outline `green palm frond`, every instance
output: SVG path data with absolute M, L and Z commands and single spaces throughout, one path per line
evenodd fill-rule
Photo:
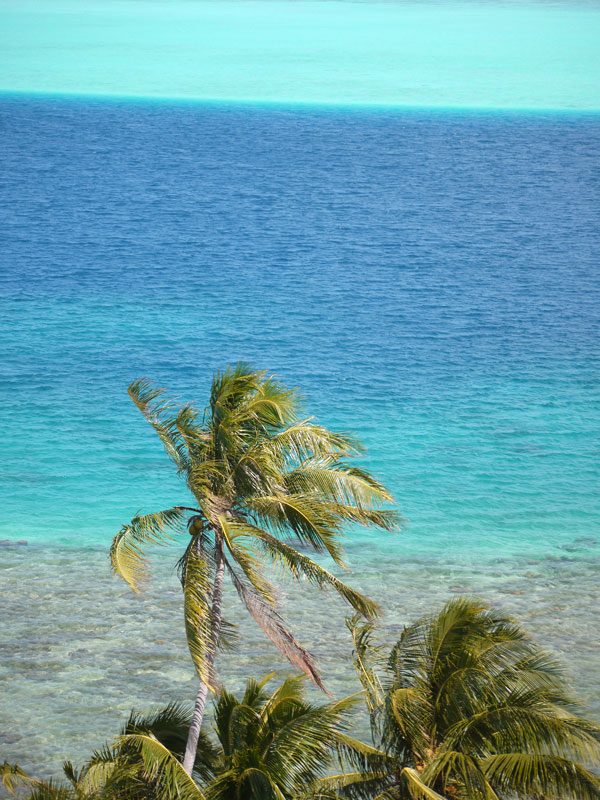
M 316 791 L 310 795 L 311 800 L 337 800 L 341 797 L 360 798 L 372 798 L 382 789 L 382 783 L 387 783 L 387 772 L 381 771 L 360 770 L 358 771 L 347 771 L 319 779 Z
M 276 605 L 276 596 L 274 587 L 264 578 L 265 567 L 258 557 L 259 552 L 253 541 L 255 531 L 247 525 L 229 520 L 224 515 L 220 515 L 218 519 L 225 543 L 232 557 L 245 575 L 248 581 L 265 602 L 272 606 Z
M 13 794 L 19 785 L 31 785 L 37 783 L 34 779 L 28 776 L 26 772 L 17 765 L 5 761 L 0 766 L 0 778 L 5 789 Z
M 134 592 L 139 593 L 141 586 L 148 576 L 148 565 L 143 550 L 146 545 L 164 545 L 172 539 L 171 533 L 179 529 L 185 517 L 185 511 L 178 507 L 142 516 L 136 516 L 128 525 L 124 525 L 114 539 L 110 551 L 110 559 L 113 572 L 123 578 L 130 586 Z
M 250 766 L 241 771 L 233 768 L 222 773 L 207 789 L 207 800 L 230 800 L 230 798 L 244 798 L 244 800 L 290 800 L 281 791 L 277 785 L 264 770 L 254 766 Z
M 389 531 L 396 529 L 402 522 L 401 517 L 395 512 L 380 508 L 380 504 L 393 500 L 390 494 L 381 483 L 365 471 L 342 462 L 335 456 L 330 455 L 306 459 L 285 475 L 285 486 L 288 494 L 321 498 L 324 507 L 341 521 L 378 526 Z
M 258 721 L 259 711 L 256 707 L 256 699 L 262 698 L 260 693 L 253 702 L 244 702 L 245 697 L 241 702 L 232 694 L 222 688 L 215 703 L 214 718 L 215 727 L 224 756 L 228 758 L 244 747 L 248 737 L 248 729 Z
M 192 709 L 188 704 L 179 702 L 172 702 L 149 713 L 141 714 L 132 709 L 127 721 L 119 734 L 123 736 L 135 733 L 151 733 L 173 753 L 179 756 L 183 754 L 187 738 L 187 733 L 192 717 Z
M 260 543 L 265 552 L 278 564 L 283 565 L 292 577 L 297 580 L 304 578 L 322 588 L 331 588 L 335 591 L 359 613 L 365 617 L 373 620 L 380 612 L 380 607 L 374 602 L 349 587 L 311 559 L 267 532 L 256 527 L 247 526 L 249 531 Z
M 423 781 L 419 772 L 413 768 L 405 767 L 400 774 L 400 780 L 407 787 L 409 796 L 415 800 L 447 800 L 447 798 L 437 792 L 429 786 Z
M 322 457 L 327 458 L 332 457 L 339 458 L 353 456 L 364 453 L 365 449 L 360 441 L 354 434 L 346 432 L 333 432 L 313 422 L 312 417 L 298 422 L 277 433 L 267 445 L 273 453 L 278 454 L 281 464 L 302 463 L 308 459 Z
M 51 780 L 37 782 L 33 784 L 26 800 L 80 800 L 80 796 L 74 791 L 73 787 L 67 784 L 63 784 L 57 781 Z
M 357 739 L 349 735 L 343 731 L 336 731 L 336 742 L 342 748 L 345 754 L 364 760 L 369 760 L 372 764 L 377 761 L 386 762 L 391 762 L 392 758 L 387 752 Z
M 210 401 L 210 422 L 216 458 L 224 458 L 229 462 L 243 454 L 246 448 L 258 437 L 268 438 L 284 425 L 295 420 L 298 406 L 298 399 L 296 391 L 286 389 L 273 378 L 268 378 L 264 372 L 255 372 L 245 365 L 238 364 L 215 377 Z
M 275 671 L 266 674 L 263 678 L 259 680 L 252 678 L 247 678 L 242 702 L 245 704 L 257 709 L 263 706 L 269 696 L 265 687 L 276 675 Z
M 355 705 L 359 698 L 355 695 L 330 704 L 315 706 L 303 700 L 301 685 L 297 679 L 287 679 L 265 705 L 256 734 L 257 742 L 271 737 L 265 756 L 265 764 L 271 774 L 276 777 L 280 786 L 286 787 L 289 794 L 295 797 L 300 789 L 315 782 L 323 773 L 326 766 L 331 760 L 331 754 L 335 750 L 339 753 L 343 747 L 346 752 L 362 745 L 344 733 L 348 726 L 348 713 Z
M 285 536 L 291 533 L 302 542 L 311 545 L 316 552 L 327 552 L 339 566 L 345 567 L 342 558 L 343 553 L 339 540 L 341 535 L 339 517 L 316 495 L 287 494 L 282 493 L 274 495 L 266 495 L 248 499 L 247 506 L 260 522 Z
M 267 800 L 286 800 L 285 796 L 279 787 L 276 781 L 263 769 L 255 767 L 249 767 L 238 777 L 238 784 L 240 787 L 240 795 L 246 794 L 243 789 L 250 790 L 252 797 Z
M 598 800 L 600 796 L 600 783 L 598 776 L 571 760 L 547 754 L 519 753 L 499 753 L 483 759 L 482 765 L 488 780 L 500 789 L 504 793 L 535 797 L 543 796 L 549 800 L 566 800 L 567 797 L 578 800 Z
M 295 714 L 297 710 L 305 707 L 304 686 L 305 674 L 287 676 L 278 687 L 269 695 L 265 699 L 261 705 L 261 724 L 258 729 L 259 735 L 263 733 L 268 736 L 274 735 L 274 731 L 280 727 L 282 720 L 286 721 Z
M 213 643 L 213 626 L 211 602 L 213 569 L 211 560 L 204 549 L 195 545 L 188 550 L 183 577 L 184 611 L 186 636 L 188 645 L 199 679 L 214 692 L 214 672 L 211 659 Z
M 408 748 L 423 761 L 426 757 L 427 750 L 431 747 L 430 728 L 435 718 L 434 712 L 426 695 L 415 687 L 401 687 L 390 691 L 387 699 L 396 725 L 386 727 L 385 738 L 389 741 L 397 740 L 396 745 L 399 741 Z
M 338 502 L 323 502 L 324 508 L 330 513 L 334 514 L 340 523 L 345 523 L 367 527 L 378 527 L 388 532 L 395 532 L 400 529 L 403 524 L 403 518 L 396 512 L 391 510 L 360 507 L 349 505 L 344 505 Z
M 251 365 L 243 361 L 239 361 L 234 365 L 228 365 L 222 372 L 217 372 L 213 378 L 209 402 L 210 408 L 214 415 L 216 409 L 233 409 L 240 405 L 258 389 L 262 381 L 266 379 L 267 375 L 266 371 L 255 371 Z
M 369 621 L 361 620 L 358 614 L 346 619 L 346 625 L 352 636 L 354 646 L 352 656 L 355 668 L 364 690 L 366 703 L 373 720 L 373 716 L 378 710 L 383 708 L 385 701 L 385 692 L 378 674 L 378 668 L 381 668 L 384 662 L 383 649 L 380 645 L 376 645 L 373 640 L 374 632 L 374 625 Z
M 468 753 L 453 750 L 444 748 L 441 752 L 436 755 L 425 768 L 421 774 L 423 781 L 432 786 L 440 781 L 446 786 L 462 787 L 467 798 L 482 798 L 482 800 L 497 800 L 496 795 L 488 781 L 479 759 Z
M 237 625 L 228 619 L 221 617 L 219 628 L 219 634 L 217 644 L 217 652 L 228 652 L 230 653 L 238 652 L 243 645 L 244 639 Z
M 93 750 L 91 755 L 87 761 L 85 766 L 84 771 L 91 765 L 101 765 L 106 764 L 110 765 L 114 764 L 116 756 L 116 751 L 112 747 L 107 744 L 98 749 Z
M 204 794 L 172 753 L 151 734 L 130 734 L 118 737 L 115 743 L 117 747 L 132 748 L 139 752 L 147 777 L 152 780 L 160 780 L 160 800 L 205 800 Z
M 285 474 L 285 484 L 288 491 L 293 494 L 308 494 L 317 493 L 340 504 L 354 506 L 359 509 L 366 508 L 386 502 L 393 502 L 393 498 L 385 486 L 366 471 L 343 463 L 335 456 L 321 456 L 304 460 L 294 469 Z
M 185 751 L 189 726 L 192 720 L 192 707 L 185 703 L 171 702 L 167 706 L 159 708 L 149 713 L 143 714 L 132 711 L 128 720 L 121 730 L 121 736 L 140 733 L 152 735 L 176 757 L 181 759 Z M 219 757 L 219 750 L 213 745 L 205 731 L 200 731 L 196 760 L 194 764 L 194 775 L 207 782 L 215 776 L 215 765 Z M 127 754 L 126 749 L 123 745 L 117 753 L 119 761 L 127 763 Z M 136 770 L 138 762 L 134 761 L 132 766 Z M 114 758 L 114 750 L 109 750 L 109 754 Z
M 181 558 L 177 562 L 176 567 L 182 587 L 185 593 L 185 577 L 189 554 L 194 550 L 200 550 L 203 556 L 209 561 L 211 569 L 214 574 L 215 566 L 215 553 L 209 547 L 209 541 L 207 536 L 203 535 L 196 535 L 189 543 Z M 221 616 L 218 633 L 217 650 L 231 652 L 238 649 L 242 641 L 240 633 L 237 625 L 229 620 Z M 211 614 L 211 626 L 213 620 Z
M 81 776 L 77 771 L 73 764 L 70 760 L 64 760 L 62 767 L 63 773 L 76 792 Z
M 229 467 L 225 461 L 212 458 L 205 458 L 200 461 L 194 461 L 191 466 L 188 477 L 188 486 L 199 504 L 204 515 L 207 519 L 210 518 L 210 497 L 214 495 L 216 488 L 226 482 L 226 478 Z
M 564 666 L 553 656 L 537 646 L 528 646 L 525 653 L 516 657 L 513 664 L 502 672 L 509 678 L 511 671 L 515 673 L 520 684 L 531 687 L 545 685 L 551 688 L 556 687 L 564 689 L 567 683 L 567 676 Z M 582 705 L 574 696 L 569 698 L 569 705 L 575 708 Z
M 86 765 L 78 782 L 78 787 L 81 793 L 85 796 L 93 797 L 105 792 L 108 787 L 127 782 L 131 787 L 132 783 L 137 782 L 137 767 L 120 765 L 116 752 L 111 751 L 111 758 Z
M 142 763 L 138 753 L 129 748 L 111 747 L 106 745 L 100 750 L 95 751 L 85 764 L 80 773 L 76 786 L 78 800 L 136 800 L 155 800 L 153 788 L 144 777 Z
M 407 667 L 414 657 L 417 670 L 426 665 L 427 671 L 433 675 L 440 669 L 444 669 L 447 657 L 454 658 L 457 650 L 464 644 L 465 638 L 476 639 L 479 632 L 485 637 L 488 633 L 487 621 L 488 607 L 483 603 L 460 597 L 446 605 L 439 614 L 425 617 L 405 629 L 401 641 L 401 649 L 403 668 Z M 424 648 L 423 636 L 427 637 Z
M 397 786 L 392 786 L 394 787 L 385 789 L 380 793 L 375 796 L 369 796 L 368 800 L 399 800 L 403 796 L 399 794 Z
M 207 457 L 210 447 L 210 436 L 204 427 L 203 416 L 192 405 L 188 404 L 179 409 L 173 419 L 173 425 L 185 446 L 188 456 L 188 460 L 187 467 L 185 471 L 188 475 L 193 465 Z
M 466 741 L 473 747 L 490 749 L 491 743 L 498 748 L 513 747 L 539 753 L 559 751 L 587 761 L 599 757 L 598 729 L 588 724 L 580 724 L 577 717 L 557 713 L 557 707 L 548 702 L 547 690 L 510 691 L 500 706 L 492 702 L 480 711 L 456 722 L 448 728 L 446 735 L 449 741 L 459 743 L 463 746 Z
M 166 392 L 160 388 L 153 387 L 147 379 L 143 378 L 130 384 L 128 391 L 129 396 L 158 435 L 162 442 L 168 455 L 172 459 L 180 473 L 188 473 L 190 466 L 189 454 L 177 428 L 177 409 L 175 404 L 163 398 Z
M 309 707 L 294 709 L 295 713 L 286 720 L 273 738 L 264 759 L 267 769 L 278 778 L 278 783 L 292 791 L 294 787 L 304 784 L 308 776 L 315 777 L 322 773 L 324 764 L 329 760 L 329 752 L 333 730 L 341 715 L 322 707 L 313 708 Z
M 279 382 L 273 378 L 268 378 L 259 385 L 251 397 L 241 408 L 242 413 L 256 426 L 263 430 L 273 429 L 277 430 L 295 421 L 301 408 L 298 391 L 294 389 L 287 389 Z

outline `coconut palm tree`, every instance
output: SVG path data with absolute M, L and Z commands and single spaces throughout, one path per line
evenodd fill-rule
M 19 782 L 29 787 L 28 800 L 306 800 L 315 794 L 335 752 L 352 741 L 345 732 L 348 712 L 359 698 L 355 696 L 317 706 L 306 701 L 303 690 L 304 676 L 287 678 L 273 692 L 265 688 L 274 675 L 269 675 L 260 682 L 250 679 L 241 698 L 221 688 L 215 702 L 214 721 L 215 743 L 202 731 L 191 777 L 181 765 L 193 709 L 174 703 L 146 717 L 133 713 L 114 743 L 95 752 L 79 772 L 68 761 L 64 764 L 65 782 L 34 781 L 17 767 L 5 763 L 0 769 L 6 788 L 13 792 Z
M 364 688 L 378 752 L 365 758 L 371 772 L 340 777 L 337 783 L 338 796 L 398 800 L 402 798 L 465 800 L 498 800 L 505 797 L 532 800 L 591 800 L 600 798 L 600 784 L 597 773 L 600 754 L 600 728 L 576 714 L 577 706 L 568 689 L 563 668 L 547 653 L 534 643 L 514 620 L 473 599 L 461 598 L 448 602 L 438 614 L 428 615 L 407 627 L 387 658 L 373 640 L 373 626 L 354 618 L 349 624 L 354 636 L 354 661 Z
M 215 701 L 213 728 L 217 738 L 216 746 L 206 735 L 200 740 L 195 762 L 202 768 L 193 772 L 197 789 L 205 800 L 306 800 L 320 794 L 320 779 L 326 772 L 338 750 L 351 748 L 353 741 L 345 731 L 348 723 L 347 715 L 358 699 L 356 695 L 334 702 L 317 705 L 307 702 L 303 690 L 304 675 L 287 678 L 272 692 L 266 688 L 272 677 L 272 673 L 259 682 L 252 679 L 247 680 L 244 694 L 239 698 L 224 689 L 220 690 Z M 169 758 L 164 754 L 164 742 L 157 741 L 156 730 L 144 730 L 144 720 L 139 720 L 137 731 L 120 737 L 117 745 L 132 763 L 142 764 L 142 771 L 153 776 L 161 791 L 173 794 L 182 788 L 173 780 L 173 776 L 181 778 L 181 766 L 174 751 Z M 158 793 L 155 800 L 168 796 Z
M 303 676 L 288 678 L 271 693 L 265 688 L 272 675 L 261 681 L 248 680 L 243 696 L 239 699 L 227 691 L 221 691 L 215 704 L 214 725 L 220 747 L 216 777 L 204 789 L 207 800 L 288 800 L 308 796 L 316 787 L 318 778 L 325 773 L 345 727 L 345 717 L 357 698 L 351 697 L 330 704 L 314 705 L 307 702 L 302 691 Z
M 343 566 L 340 538 L 342 527 L 351 522 L 391 530 L 399 523 L 396 513 L 380 507 L 393 499 L 383 485 L 366 471 L 347 462 L 364 450 L 351 434 L 333 432 L 304 417 L 298 391 L 287 389 L 273 377 L 240 363 L 214 376 L 208 407 L 201 413 L 190 405 L 178 406 L 145 379 L 133 383 L 128 390 L 133 401 L 156 432 L 192 495 L 194 503 L 134 518 L 118 532 L 111 547 L 112 567 L 137 593 L 148 572 L 143 552 L 147 545 L 165 543 L 175 532 L 188 530 L 190 538 L 180 562 L 187 640 L 200 682 L 184 760 L 185 770 L 191 772 L 208 691 L 217 689 L 215 658 L 222 628 L 222 597 L 224 578 L 227 573 L 246 609 L 284 656 L 324 689 L 312 656 L 297 641 L 281 617 L 275 588 L 267 578 L 266 562 L 284 568 L 293 578 L 306 580 L 320 588 L 332 588 L 360 614 L 371 620 L 378 612 L 377 605 L 355 591 L 289 542 L 329 555 L 338 566 Z

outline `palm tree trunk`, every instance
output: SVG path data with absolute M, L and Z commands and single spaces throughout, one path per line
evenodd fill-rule
M 208 658 L 211 674 L 215 674 L 213 668 L 215 660 L 222 616 L 222 598 L 225 564 L 220 537 L 216 537 L 215 552 L 216 570 L 212 598 L 212 632 L 210 648 Z M 208 686 L 205 682 L 201 682 L 196 697 L 193 715 L 189 731 L 183 762 L 183 766 L 187 773 L 191 775 L 196 755 L 198 741 L 205 709 L 208 690 Z

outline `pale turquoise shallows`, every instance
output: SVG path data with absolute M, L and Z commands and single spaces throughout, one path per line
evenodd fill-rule
M 249 101 L 481 108 L 600 109 L 600 3 L 431 2 L 353 3 L 327 2 L 220 2 L 125 0 L 0 0 L 0 91 L 174 97 Z

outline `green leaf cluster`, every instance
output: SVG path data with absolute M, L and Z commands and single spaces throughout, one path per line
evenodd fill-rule
M 354 658 L 370 712 L 372 732 L 380 753 L 364 759 L 372 775 L 347 787 L 340 786 L 340 796 L 363 798 L 446 798 L 450 800 L 494 800 L 514 798 L 533 800 L 591 800 L 600 798 L 600 784 L 597 773 L 600 755 L 600 728 L 580 716 L 561 665 L 534 642 L 514 620 L 471 598 L 460 598 L 449 601 L 439 613 L 427 615 L 406 628 L 388 656 L 374 641 L 374 627 L 355 618 L 349 624 L 354 637 Z

